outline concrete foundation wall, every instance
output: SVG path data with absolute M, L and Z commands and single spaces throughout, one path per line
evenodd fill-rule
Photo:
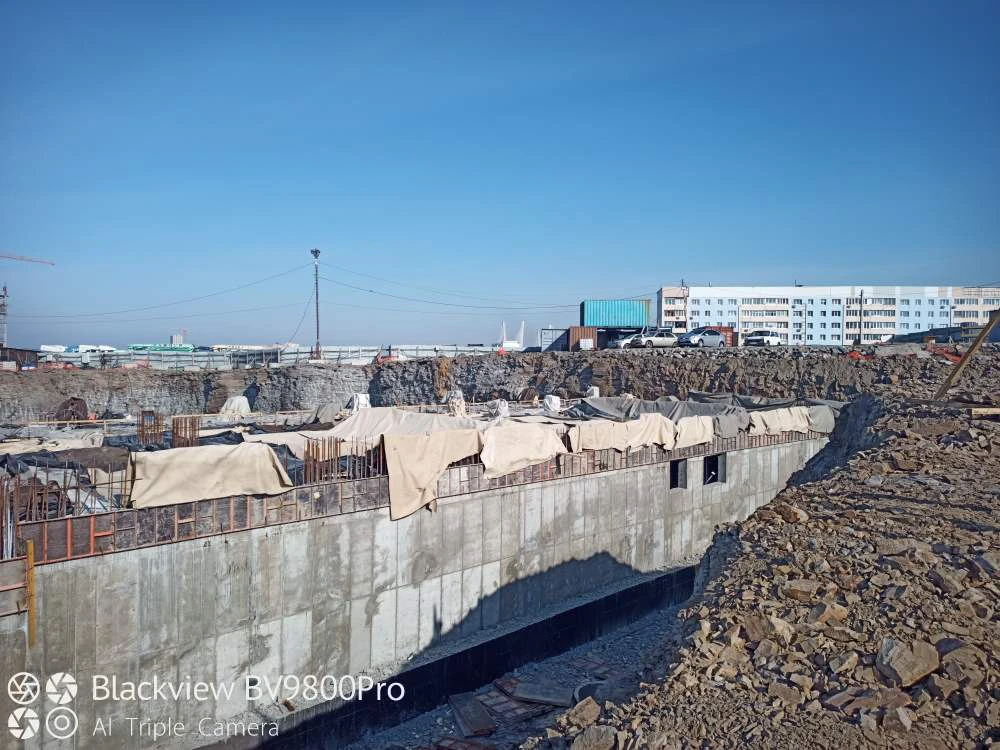
M 501 627 L 640 573 L 669 568 L 705 550 L 718 523 L 740 520 L 768 501 L 827 441 L 809 440 L 727 453 L 727 482 L 702 486 L 702 457 L 687 459 L 687 489 L 669 489 L 669 464 L 658 464 L 446 498 L 435 513 L 423 512 L 394 523 L 384 508 L 37 567 L 38 645 L 27 649 L 25 615 L 0 619 L 0 673 L 8 676 L 24 669 L 43 678 L 61 670 L 73 673 L 82 684 L 75 705 L 81 729 L 72 741 L 55 742 L 44 733 L 22 744 L 3 733 L 0 747 L 147 747 L 151 738 L 130 736 L 123 723 L 126 716 L 185 722 L 190 729 L 204 716 L 225 720 L 252 710 L 271 717 L 288 713 L 273 706 L 250 706 L 242 695 L 243 676 L 393 674 L 413 656 L 486 629 Z M 93 674 L 115 675 L 119 680 L 241 682 L 232 699 L 92 703 L 90 681 Z M 112 718 L 111 736 L 93 735 L 95 718 Z M 166 748 L 207 744 L 208 739 L 160 740 Z M 0 716 L 6 717 L 15 706 L 0 692 Z

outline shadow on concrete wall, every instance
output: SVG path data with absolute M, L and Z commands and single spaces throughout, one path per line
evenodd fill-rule
M 413 658 L 418 663 L 386 681 L 399 681 L 405 688 L 405 698 L 399 702 L 367 700 L 351 702 L 312 716 L 265 746 L 276 748 L 337 748 L 368 732 L 393 726 L 443 704 L 451 694 L 473 690 L 526 663 L 555 655 L 614 631 L 655 609 L 666 607 L 686 600 L 694 589 L 695 567 L 681 568 L 667 573 L 641 574 L 630 566 L 618 562 L 609 553 L 601 553 L 584 560 L 574 560 L 507 584 L 483 599 L 453 628 L 444 633 L 439 612 L 434 613 L 434 635 L 429 645 Z M 592 589 L 633 578 L 636 584 L 548 616 L 544 612 L 550 604 L 566 598 L 566 592 Z M 489 632 L 480 633 L 483 623 L 495 622 L 497 617 L 522 616 L 524 624 L 513 630 L 497 628 L 497 635 L 485 641 L 468 637 L 475 632 L 488 639 Z

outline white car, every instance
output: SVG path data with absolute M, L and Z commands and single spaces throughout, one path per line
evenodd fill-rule
M 653 348 L 660 348 L 677 346 L 678 338 L 670 329 L 660 328 L 647 330 L 633 337 L 629 345 L 630 347 Z
M 784 343 L 781 337 L 777 332 L 769 330 L 754 330 L 747 334 L 743 338 L 743 342 L 745 346 L 778 346 Z

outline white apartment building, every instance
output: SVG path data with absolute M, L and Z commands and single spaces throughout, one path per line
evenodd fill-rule
M 885 341 L 895 334 L 913 333 L 934 328 L 983 325 L 988 319 L 991 311 L 1000 308 L 1000 287 L 854 286 L 804 286 L 664 287 L 657 292 L 658 325 L 682 331 L 702 326 L 727 326 L 743 335 L 755 329 L 773 329 L 789 345 L 848 345 L 854 343 L 860 332 L 863 343 Z

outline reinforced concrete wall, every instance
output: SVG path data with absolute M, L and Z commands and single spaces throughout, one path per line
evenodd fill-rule
M 269 700 L 252 706 L 244 697 L 242 680 L 248 673 L 274 680 L 280 675 L 390 675 L 461 640 L 515 626 L 553 607 L 568 606 L 616 582 L 690 561 L 710 544 L 716 524 L 742 519 L 773 498 L 791 476 L 825 445 L 826 439 L 812 439 L 727 453 L 726 482 L 702 485 L 704 457 L 687 458 L 687 488 L 669 489 L 670 464 L 662 463 L 444 498 L 435 513 L 423 512 L 394 523 L 381 508 L 36 567 L 38 637 L 33 649 L 26 646 L 26 615 L 0 618 L 0 675 L 29 671 L 42 679 L 61 671 L 73 673 L 82 685 L 73 705 L 81 725 L 74 739 L 56 742 L 44 732 L 25 742 L 0 734 L 0 747 L 150 747 L 153 738 L 129 735 L 126 717 L 185 723 L 189 735 L 159 741 L 164 747 L 191 747 L 219 740 L 194 733 L 200 719 L 279 720 L 288 728 L 309 712 L 291 713 Z M 239 683 L 231 698 L 93 702 L 89 684 L 94 673 L 131 681 Z M 15 707 L 4 690 L 0 695 L 0 716 L 6 718 Z M 111 736 L 93 734 L 96 719 L 110 720 Z

